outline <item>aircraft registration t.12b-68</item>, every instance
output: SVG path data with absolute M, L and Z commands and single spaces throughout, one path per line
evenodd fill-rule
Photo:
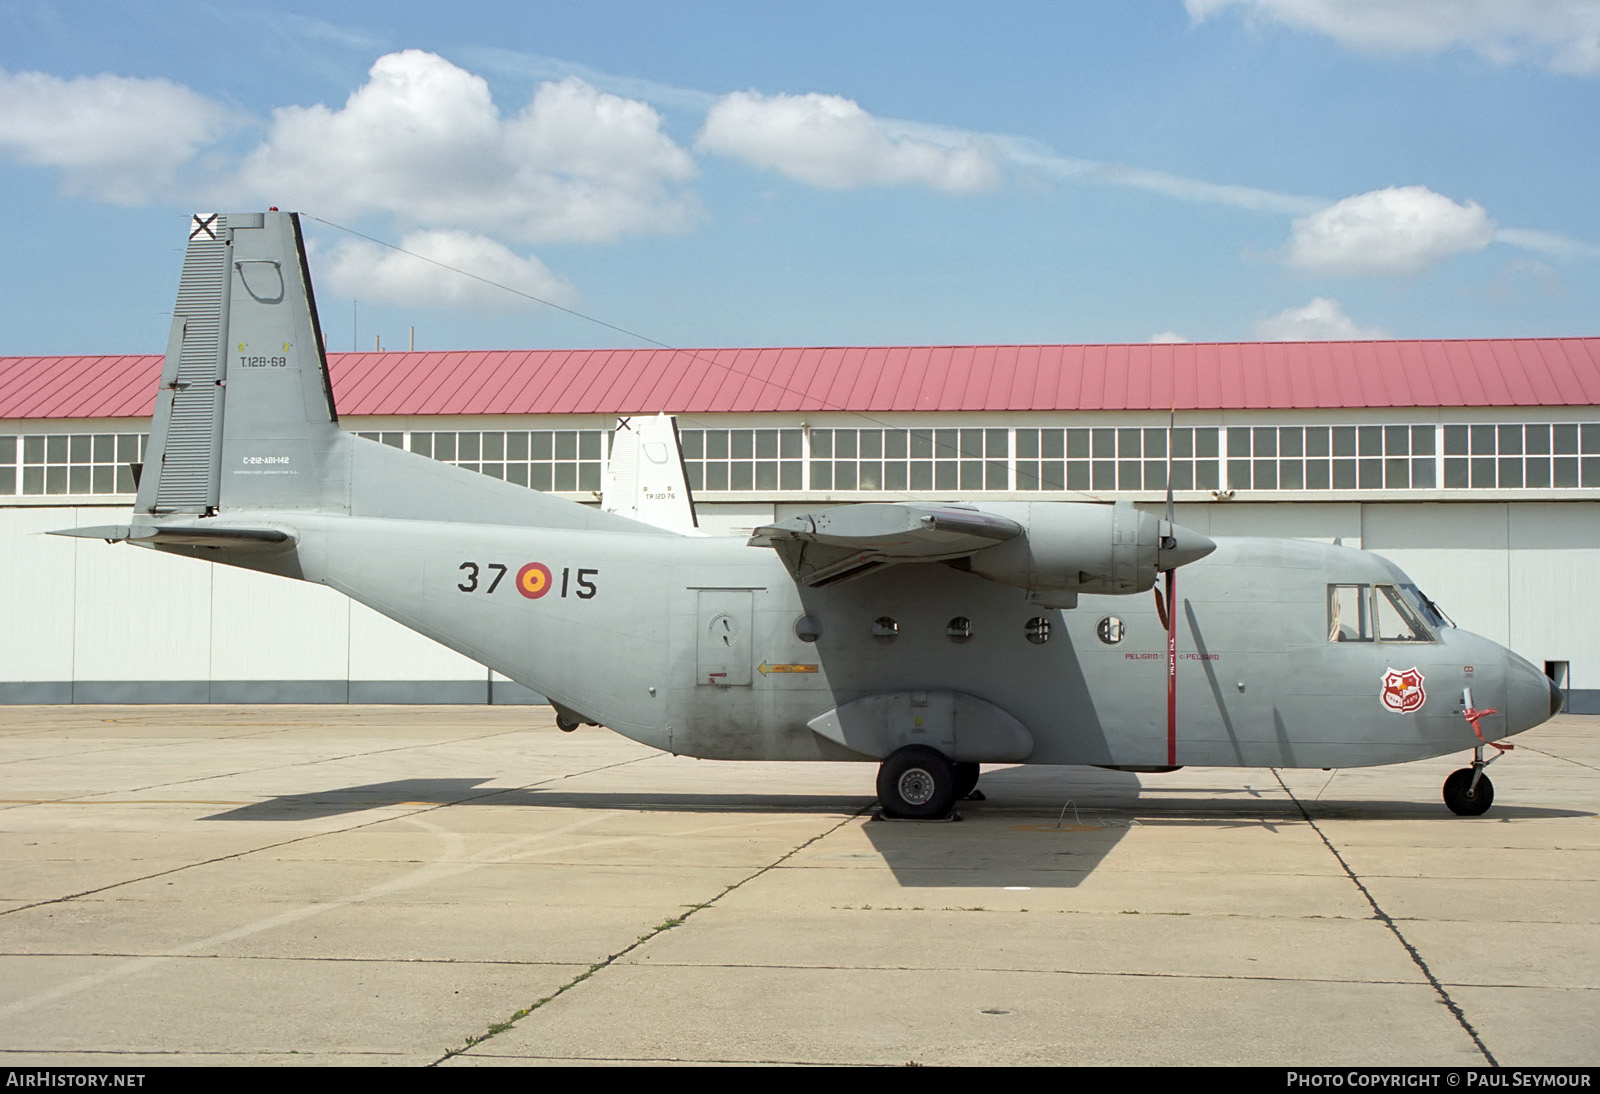
M 361 439 L 339 429 L 297 217 L 278 212 L 194 217 L 144 467 L 130 524 L 69 531 L 327 585 L 549 697 L 563 727 L 592 722 L 669 752 L 718 759 L 876 761 L 881 808 L 890 817 L 943 818 L 975 785 L 981 763 L 1087 764 L 1149 773 L 1189 765 L 1337 768 L 1398 763 L 1474 748 L 1474 760 L 1445 781 L 1444 799 L 1456 813 L 1481 814 L 1492 801 L 1483 748 L 1549 719 L 1561 695 L 1536 667 L 1487 639 L 1458 629 L 1390 561 L 1360 550 L 1295 540 L 1210 538 L 1173 523 L 1170 495 L 1165 518 L 1108 503 L 862 504 L 769 523 L 748 539 L 678 533 Z

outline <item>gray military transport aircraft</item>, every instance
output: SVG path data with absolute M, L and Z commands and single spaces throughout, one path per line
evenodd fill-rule
M 1458 814 L 1481 815 L 1493 800 L 1483 749 L 1549 719 L 1560 707 L 1560 693 L 1535 666 L 1489 640 L 1456 628 L 1393 563 L 1365 551 L 1298 540 L 1210 538 L 1173 523 L 1170 492 L 1165 520 L 1122 503 L 865 504 L 829 509 L 763 526 L 749 539 L 677 533 L 359 438 L 339 429 L 297 216 L 276 211 L 194 217 L 132 522 L 67 532 L 324 584 L 550 698 L 563 728 L 595 723 L 670 753 L 731 760 L 877 761 L 881 810 L 890 817 L 941 818 L 976 787 L 980 763 L 1082 765 L 1155 773 L 1186 765 L 1335 768 L 1391 764 L 1473 748 L 1473 761 L 1444 782 L 1445 803 Z M 1155 608 L 1133 595 L 1157 588 Z

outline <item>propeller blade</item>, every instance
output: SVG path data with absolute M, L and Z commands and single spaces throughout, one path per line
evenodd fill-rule
M 1167 666 L 1168 766 L 1177 766 L 1176 751 L 1177 710 L 1176 703 L 1177 637 L 1177 618 L 1175 594 L 1176 568 L 1166 572 L 1166 606 L 1165 621 L 1167 625 Z
M 1166 448 L 1166 498 L 1165 515 L 1168 528 L 1168 535 L 1171 535 L 1171 529 L 1175 523 L 1174 510 L 1174 493 L 1173 488 L 1172 465 L 1175 418 L 1175 399 L 1169 411 L 1169 424 Z

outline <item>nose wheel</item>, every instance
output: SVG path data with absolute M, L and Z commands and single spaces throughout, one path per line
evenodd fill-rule
M 1471 767 L 1459 769 L 1451 774 L 1445 781 L 1443 787 L 1443 798 L 1448 808 L 1454 813 L 1461 816 L 1481 816 L 1491 807 L 1494 797 L 1493 784 L 1484 772 L 1481 759 Z

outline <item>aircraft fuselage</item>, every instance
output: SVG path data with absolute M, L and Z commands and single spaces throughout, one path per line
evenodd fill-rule
M 696 538 L 308 515 L 276 514 L 298 537 L 292 565 L 282 555 L 260 567 L 328 585 L 549 697 L 561 707 L 656 748 L 706 758 L 765 760 L 879 760 L 812 729 L 813 719 L 868 695 L 904 694 L 909 708 L 924 694 L 970 696 L 1010 714 L 1031 737 L 1028 763 L 1163 766 L 1168 761 L 1165 631 L 1149 596 L 1083 596 L 1075 609 L 1043 609 L 1021 591 L 939 563 L 896 566 L 832 587 L 799 586 L 772 551 L 729 538 Z M 1501 738 L 1547 719 L 1552 695 L 1539 670 L 1493 642 L 1453 627 L 1439 627 L 1425 640 L 1329 641 L 1329 586 L 1408 585 L 1399 568 L 1368 552 L 1301 541 L 1220 538 L 1214 555 L 1183 568 L 1179 584 L 1176 763 L 1181 765 L 1351 767 L 1413 760 L 1474 747 L 1476 740 L 1463 715 L 1463 688 L 1470 688 L 1475 706 L 1499 711 L 1481 723 L 1487 736 Z M 964 758 L 993 762 L 1024 756 L 975 754 Z

